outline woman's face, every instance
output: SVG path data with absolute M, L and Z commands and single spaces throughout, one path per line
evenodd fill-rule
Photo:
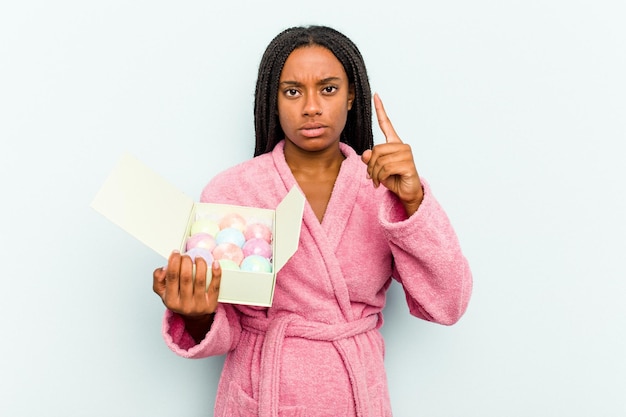
M 348 112 L 352 106 L 354 95 L 343 66 L 329 49 L 315 45 L 297 48 L 288 56 L 279 79 L 278 98 L 278 110 L 279 120 L 286 139 L 302 150 L 309 151 L 322 151 L 339 142 L 341 133 L 346 123 Z

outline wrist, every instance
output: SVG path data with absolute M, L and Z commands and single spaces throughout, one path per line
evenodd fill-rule
M 213 317 L 214 317 L 215 313 L 209 313 L 211 314 L 193 315 L 187 315 L 179 314 L 183 319 L 185 322 L 194 323 L 201 323 L 209 321 L 212 321 Z
M 211 313 L 213 314 L 209 314 L 194 316 L 187 316 L 181 315 L 185 326 L 185 330 L 194 340 L 198 344 L 203 340 L 211 328 L 214 320 L 215 313 Z
M 409 201 L 402 201 L 405 210 L 408 217 L 412 216 L 419 208 L 424 198 L 424 193 L 423 186 L 422 186 L 419 194 L 416 199 Z

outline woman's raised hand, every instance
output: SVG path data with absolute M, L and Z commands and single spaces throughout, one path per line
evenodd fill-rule
M 386 139 L 386 143 L 373 146 L 373 150 L 366 150 L 362 156 L 362 161 L 367 164 L 368 177 L 372 180 L 375 187 L 382 185 L 398 196 L 409 216 L 416 212 L 423 199 L 423 189 L 413 158 L 411 147 L 400 139 L 386 113 L 379 95 L 374 94 L 374 104 L 378 123 Z

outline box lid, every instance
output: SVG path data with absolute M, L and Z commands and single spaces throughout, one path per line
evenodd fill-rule
M 170 183 L 129 154 L 124 154 L 91 203 L 91 207 L 130 234 L 167 259 L 173 249 L 177 249 L 185 237 L 186 228 L 194 203 L 193 199 L 187 196 Z
M 279 241 L 276 247 L 273 258 L 274 268 L 274 272 L 278 272 L 295 252 L 298 247 L 305 200 L 305 197 L 295 185 L 277 207 L 275 211 L 275 235 Z

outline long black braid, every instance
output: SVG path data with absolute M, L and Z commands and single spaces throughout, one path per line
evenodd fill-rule
M 354 43 L 344 35 L 336 30 L 325 26 L 310 26 L 306 27 L 293 27 L 285 30 L 276 36 L 269 44 L 260 62 L 256 86 L 254 112 L 256 145 L 255 156 L 270 152 L 285 137 L 279 122 L 277 105 L 279 80 L 284 65 L 288 57 L 295 48 L 311 45 L 318 45 L 329 49 L 343 65 L 349 81 L 355 92 L 355 98 L 348 114 L 346 125 L 341 135 L 341 141 L 353 147 L 358 154 L 373 147 L 371 99 L 371 91 L 364 61 L 360 52 Z

